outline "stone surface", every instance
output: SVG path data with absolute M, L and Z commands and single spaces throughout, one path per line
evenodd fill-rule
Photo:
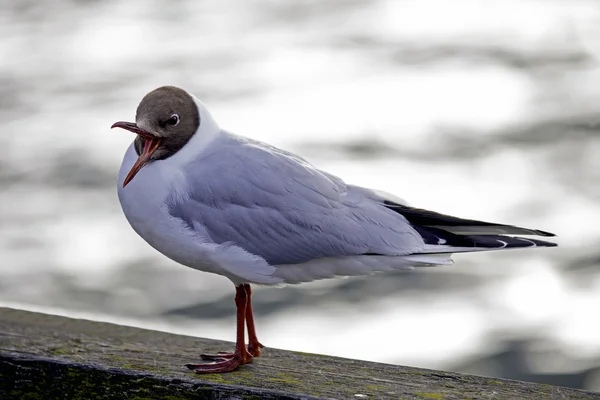
M 232 373 L 222 374 L 198 375 L 186 369 L 183 364 L 199 361 L 199 353 L 231 350 L 233 344 L 224 342 L 96 322 L 0 308 L 0 399 L 167 399 L 291 399 L 314 398 L 367 399 L 376 398 L 413 399 L 600 399 L 600 394 L 565 388 L 384 364 L 265 348 L 261 357 Z

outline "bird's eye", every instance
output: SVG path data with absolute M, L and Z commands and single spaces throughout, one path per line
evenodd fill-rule
M 175 126 L 179 124 L 180 120 L 180 118 L 178 114 L 174 114 L 166 121 L 168 125 Z

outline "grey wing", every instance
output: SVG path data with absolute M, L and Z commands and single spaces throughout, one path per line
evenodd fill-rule
M 186 174 L 191 185 L 189 199 L 173 202 L 170 208 L 171 215 L 182 219 L 191 230 L 200 228 L 217 244 L 230 243 L 262 258 L 272 265 L 295 264 L 326 257 L 342 257 L 366 254 L 403 255 L 418 252 L 424 245 L 422 238 L 401 215 L 385 207 L 378 196 L 365 189 L 347 185 L 337 177 L 321 172 L 299 157 L 263 144 L 233 137 L 218 143 L 200 159 L 189 165 Z

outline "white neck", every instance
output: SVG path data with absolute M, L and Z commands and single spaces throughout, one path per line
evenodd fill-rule
M 197 130 L 187 143 L 172 156 L 169 158 L 176 158 L 178 164 L 186 164 L 194 159 L 218 137 L 221 131 L 220 128 L 204 104 L 193 95 L 190 94 L 194 100 L 198 108 L 200 119 L 200 124 Z

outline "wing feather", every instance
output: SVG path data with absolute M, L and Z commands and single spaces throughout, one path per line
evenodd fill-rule
M 344 184 L 340 179 L 320 171 L 295 155 L 240 137 L 228 135 L 195 162 L 189 165 L 185 175 L 189 177 L 191 191 L 187 199 L 170 204 L 170 213 L 191 227 L 201 223 L 214 243 L 232 243 L 250 253 L 262 257 L 271 265 L 296 264 L 320 258 L 353 256 L 368 253 L 391 255 L 404 255 L 413 253 L 424 247 L 423 239 L 408 223 L 404 217 L 384 207 L 370 191 Z
M 200 232 L 216 246 L 229 252 L 220 256 L 218 252 L 211 253 L 235 279 L 257 282 L 268 275 L 289 282 L 307 281 L 340 275 L 368 274 L 375 271 L 450 263 L 449 253 L 538 246 L 554 246 L 554 243 L 509 236 L 505 234 L 553 236 L 550 232 L 460 218 L 411 207 L 384 193 L 345 184 L 340 178 L 319 170 L 298 156 L 265 144 L 225 133 L 195 160 L 186 166 L 185 175 L 189 182 L 189 194 L 170 200 L 169 211 L 172 216 L 181 219 L 187 229 Z

